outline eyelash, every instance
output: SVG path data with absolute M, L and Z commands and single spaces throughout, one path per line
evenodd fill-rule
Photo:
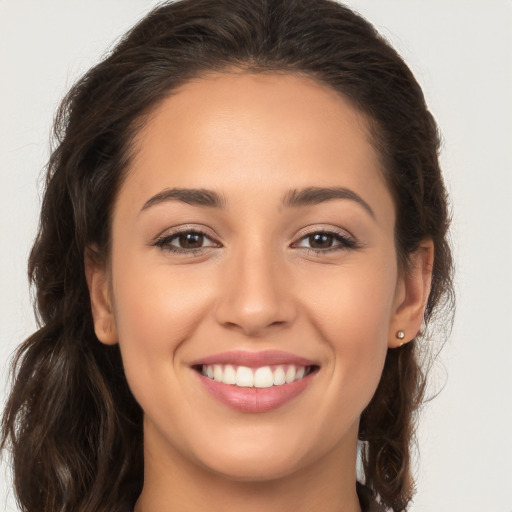
M 171 243 L 181 235 L 196 235 L 201 236 L 208 240 L 213 241 L 207 234 L 202 231 L 195 229 L 190 229 L 190 228 L 173 232 L 172 234 L 166 235 L 158 238 L 153 245 L 171 253 L 193 255 L 203 252 L 205 248 L 211 247 L 220 246 L 215 242 L 208 246 L 190 249 L 182 248 L 171 245 Z
M 184 229 L 159 238 L 154 242 L 154 246 L 166 251 L 177 254 L 196 255 L 211 247 L 219 247 L 220 245 L 204 232 L 196 229 Z M 312 231 L 301 236 L 298 241 L 291 245 L 292 248 L 300 248 L 311 254 L 319 255 L 336 251 L 359 249 L 360 245 L 352 238 L 336 231 L 321 229 Z M 173 246 L 172 242 L 182 235 L 197 235 L 211 241 L 212 245 L 189 249 Z M 338 242 L 338 244 L 324 249 L 317 249 L 310 247 L 302 247 L 297 245 L 305 240 L 315 235 L 325 235 L 333 238 L 333 242 Z
M 333 252 L 360 248 L 359 244 L 351 237 L 336 231 L 321 229 L 319 230 L 314 230 L 301 236 L 298 242 L 295 242 L 291 247 L 299 247 L 298 244 L 303 241 L 315 235 L 323 235 L 332 237 L 333 242 L 338 242 L 338 244 L 324 249 L 317 249 L 310 247 L 300 247 L 309 253 L 317 255 Z

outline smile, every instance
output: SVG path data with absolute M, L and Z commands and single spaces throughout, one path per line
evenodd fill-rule
M 191 366 L 207 394 L 222 404 L 240 412 L 249 413 L 262 413 L 276 409 L 285 405 L 303 393 L 313 381 L 313 377 L 319 372 L 320 367 L 316 362 L 290 353 L 278 351 L 262 351 L 258 352 L 240 351 L 230 351 L 206 357 L 192 363 Z
M 212 365 L 201 365 L 200 370 L 201 374 L 217 382 L 240 387 L 253 388 L 268 388 L 274 386 L 282 386 L 302 379 L 314 370 L 315 366 L 297 366 L 292 364 L 288 365 L 266 366 L 255 368 L 250 368 L 246 366 L 239 366 L 214 364 Z

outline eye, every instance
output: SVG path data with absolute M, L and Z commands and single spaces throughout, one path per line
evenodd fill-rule
M 305 248 L 317 252 L 327 252 L 335 250 L 341 250 L 355 248 L 357 247 L 357 243 L 353 239 L 346 235 L 337 232 L 325 231 L 317 231 L 309 233 L 301 238 L 293 247 Z
M 180 233 L 172 238 L 169 244 L 183 249 L 194 249 L 201 248 L 208 239 L 203 233 L 195 232 L 186 232 L 184 233 Z
M 195 230 L 186 230 L 163 236 L 156 241 L 154 245 L 171 252 L 182 253 L 195 253 L 209 247 L 217 247 L 220 245 L 215 242 L 203 232 Z

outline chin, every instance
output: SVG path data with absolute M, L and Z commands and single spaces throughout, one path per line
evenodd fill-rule
M 294 457 L 258 456 L 260 457 L 229 458 L 221 463 L 207 465 L 206 468 L 217 475 L 227 480 L 238 482 L 259 482 L 279 480 L 288 476 L 300 470 L 302 466 L 298 460 Z
M 320 460 L 330 453 L 333 447 L 329 439 L 326 444 L 316 442 L 312 435 L 302 431 L 275 432 L 273 436 L 263 428 L 253 430 L 251 434 L 239 432 L 238 442 L 234 441 L 235 435 L 226 436 L 223 440 L 218 434 L 213 437 L 218 441 L 212 446 L 196 446 L 196 458 L 205 469 L 228 480 L 242 482 L 258 482 L 279 480 L 296 473 Z

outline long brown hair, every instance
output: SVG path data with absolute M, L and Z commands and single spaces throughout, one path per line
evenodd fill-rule
M 452 310 L 452 263 L 447 237 L 449 218 L 445 191 L 438 161 L 439 137 L 435 122 L 427 108 L 419 85 L 401 58 L 364 18 L 332 0 L 183 0 L 159 6 L 134 27 L 106 58 L 77 81 L 60 106 L 54 129 L 56 145 L 49 162 L 38 235 L 29 258 L 29 276 L 36 290 L 36 307 L 40 328 L 21 345 L 13 364 L 14 382 L 2 423 L 2 446 L 12 449 L 15 491 L 23 512 L 131 512 L 143 484 L 142 413 L 128 388 L 118 347 L 99 344 L 94 332 L 84 268 L 84 251 L 93 243 L 104 258 L 109 250 L 111 208 L 131 156 L 131 141 L 149 113 L 177 87 L 192 78 L 208 72 L 235 68 L 252 72 L 275 71 L 304 74 L 338 91 L 367 117 L 397 211 L 396 247 L 402 269 L 423 238 L 432 238 L 435 248 L 432 288 L 425 315 L 426 325 L 440 311 Z M 410 468 L 410 450 L 414 432 L 414 413 L 423 400 L 425 381 L 415 340 L 398 349 L 389 350 L 379 387 L 362 416 L 360 426 L 366 485 L 397 511 L 405 510 L 414 492 Z

